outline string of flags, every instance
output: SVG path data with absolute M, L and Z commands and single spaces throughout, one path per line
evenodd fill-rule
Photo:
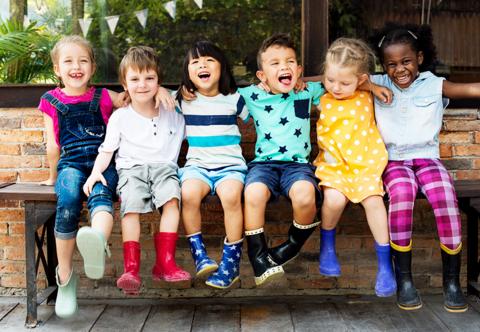
M 112 15 L 103 17 L 106 21 L 109 29 L 112 35 L 114 34 L 119 21 L 121 15 Z M 139 10 L 134 12 L 135 15 L 142 28 L 145 29 L 147 24 L 148 14 L 148 7 L 147 9 Z M 88 36 L 89 29 L 94 18 L 82 18 L 77 20 L 78 21 L 84 37 Z M 176 11 L 176 0 L 172 0 L 165 3 L 163 6 L 166 11 L 171 18 L 175 21 Z M 55 24 L 58 28 L 64 24 L 64 19 L 56 19 Z M 203 0 L 194 0 L 194 2 L 201 10 L 203 7 Z M 27 16 L 24 21 L 24 22 L 28 20 Z

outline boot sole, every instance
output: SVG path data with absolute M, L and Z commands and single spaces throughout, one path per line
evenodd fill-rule
M 84 268 L 86 276 L 91 279 L 100 279 L 103 277 L 105 269 L 105 243 L 101 235 L 96 232 L 92 229 L 83 227 L 79 231 L 77 235 L 76 242 L 79 251 L 84 260 Z
M 202 269 L 196 273 L 196 277 L 199 278 L 204 277 L 213 272 L 217 270 L 218 269 L 218 265 L 209 265 L 207 266 L 206 266 Z
M 117 287 L 121 289 L 126 295 L 139 295 L 139 291 L 141 286 L 141 282 L 138 282 L 134 280 L 128 279 L 119 279 L 117 282 Z
M 329 277 L 339 277 L 341 276 L 341 272 L 328 272 L 324 270 L 320 269 L 319 268 L 319 273 L 324 276 Z
M 214 288 L 219 289 L 227 289 L 229 288 L 236 283 L 239 279 L 239 277 L 234 278 L 232 281 L 229 285 L 225 286 L 223 286 L 211 283 L 207 281 L 204 283 L 207 285 Z
M 462 313 L 467 311 L 468 309 L 468 305 L 465 306 L 467 307 L 459 307 L 455 308 L 453 307 L 449 307 L 445 305 L 444 306 L 445 310 L 451 313 Z
M 280 278 L 284 275 L 284 271 L 282 267 L 283 266 L 277 266 L 269 269 L 263 274 L 259 277 L 255 277 L 255 284 L 258 286 L 264 285 L 272 281 L 276 280 Z
M 404 306 L 398 303 L 397 304 L 397 305 L 400 309 L 408 311 L 418 310 L 418 309 L 422 308 L 423 304 L 423 303 L 418 304 L 420 305 L 410 306 Z

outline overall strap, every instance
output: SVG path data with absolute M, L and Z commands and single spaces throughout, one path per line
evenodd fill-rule
M 49 93 L 48 92 L 42 95 L 42 99 L 44 99 L 48 101 L 53 107 L 63 114 L 66 114 L 69 110 L 68 106 L 63 103 L 58 99 Z
M 94 96 L 90 103 L 89 111 L 92 112 L 93 112 L 97 111 L 101 97 L 102 93 L 102 89 L 100 88 L 96 88 L 95 91 Z

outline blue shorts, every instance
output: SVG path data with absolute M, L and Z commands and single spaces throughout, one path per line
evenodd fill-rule
M 272 196 L 271 199 L 277 199 L 281 194 L 289 199 L 289 192 L 294 183 L 302 180 L 310 182 L 314 187 L 316 189 L 317 203 L 321 202 L 321 193 L 318 186 L 318 181 L 314 173 L 315 168 L 313 165 L 305 163 L 289 162 L 271 161 L 269 162 L 251 162 L 248 166 L 248 173 L 245 182 L 245 187 L 253 183 L 257 182 L 265 184 L 268 188 Z
M 211 190 L 211 194 L 214 195 L 219 184 L 226 180 L 235 180 L 239 181 L 243 184 L 245 182 L 245 178 L 247 171 L 247 166 L 230 166 L 223 168 L 215 170 L 209 170 L 201 167 L 193 166 L 187 166 L 179 169 L 179 176 L 181 183 L 189 179 L 196 179 L 200 180 L 204 182 L 209 186 Z

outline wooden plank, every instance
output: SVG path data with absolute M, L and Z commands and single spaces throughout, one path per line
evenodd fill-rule
M 425 307 L 415 311 L 405 311 L 398 308 L 393 299 L 388 302 L 384 300 L 360 301 L 340 303 L 334 303 L 341 314 L 347 326 L 348 331 L 430 331 L 434 332 L 449 331 L 446 327 L 429 309 Z
M 287 304 L 281 304 L 259 305 L 253 304 L 251 305 L 242 305 L 241 310 L 241 323 L 242 331 L 250 331 L 254 332 L 267 331 L 280 331 L 285 332 L 290 331 L 294 331 L 294 328 L 290 311 Z
M 195 307 L 195 312 L 193 321 L 191 331 L 214 332 L 218 331 L 227 332 L 240 332 L 240 305 L 199 305 Z
M 292 319 L 295 331 L 309 332 L 324 331 L 339 331 L 337 332 L 347 331 L 347 326 L 333 302 L 321 303 L 306 303 L 298 303 L 290 305 Z
M 19 303 L 11 303 L 7 304 L 0 304 L 0 321 L 12 311 L 18 304 Z
M 447 326 L 450 331 L 466 332 L 467 331 L 480 331 L 480 314 L 474 308 L 470 306 L 468 311 L 464 313 L 451 313 L 446 311 L 443 306 L 443 295 L 438 295 L 436 296 L 425 296 L 423 297 L 427 307 Z
M 151 307 L 150 305 L 133 306 L 131 305 L 108 305 L 90 331 L 141 331 L 142 328 L 150 311 Z M 128 303 L 128 299 L 124 302 Z
M 11 200 L 20 200 L 43 201 L 56 201 L 56 195 L 53 186 L 42 186 L 38 184 L 32 183 L 16 183 L 9 186 L 0 189 L 0 199 Z
M 25 328 L 25 318 L 27 313 L 26 304 L 18 304 L 9 314 L 0 321 L 0 331 L 5 332 L 10 331 L 14 332 L 23 331 L 23 330 L 27 331 L 31 330 Z M 40 326 L 50 318 L 54 313 L 54 306 L 42 305 L 37 307 L 37 318 Z
M 148 332 L 149 331 L 156 332 L 161 331 L 170 332 L 190 332 L 194 316 L 195 308 L 193 305 L 157 305 L 153 306 L 142 331 Z
M 480 180 L 456 180 L 454 183 L 455 188 L 457 195 L 459 198 L 466 197 L 480 197 Z
M 52 315 L 50 319 L 36 329 L 36 331 L 41 332 L 45 331 L 49 332 L 76 331 L 90 331 L 90 330 L 104 310 L 107 305 L 81 305 L 80 303 L 78 312 L 75 316 L 69 319 L 62 319 L 55 315 Z

